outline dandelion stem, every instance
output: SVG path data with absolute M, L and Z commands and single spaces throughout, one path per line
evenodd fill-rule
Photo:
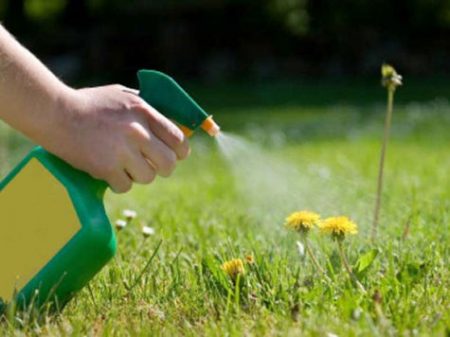
M 358 280 L 354 274 L 352 269 L 351 266 L 350 266 L 343 248 L 342 241 L 343 240 L 337 240 L 338 248 L 339 253 L 341 261 L 349 275 L 351 279 L 364 294 L 366 294 L 367 293 L 364 287 Z
M 310 246 L 307 238 L 304 238 L 304 242 L 305 248 L 312 262 L 315 267 L 321 274 L 326 275 L 324 270 L 323 269 L 319 264 Z
M 379 220 L 379 215 L 381 204 L 381 197 L 383 185 L 384 166 L 387 144 L 389 137 L 389 133 L 391 125 L 395 87 L 391 86 L 387 88 L 388 93 L 387 104 L 387 108 L 385 120 L 383 140 L 382 145 L 379 164 L 378 178 L 377 183 L 377 188 L 374 212 L 371 237 L 372 241 L 375 241 L 376 237 Z
M 352 269 L 349 264 L 347 258 L 343 249 L 342 243 L 343 242 L 339 240 L 338 243 L 339 252 L 341 260 L 347 272 L 351 275 L 353 275 L 353 273 Z

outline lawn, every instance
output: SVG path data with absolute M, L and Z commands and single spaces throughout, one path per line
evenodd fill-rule
M 209 336 L 448 336 L 450 332 L 450 229 L 450 122 L 449 85 L 441 83 L 435 87 L 418 83 L 399 89 L 386 165 L 386 175 L 378 240 L 371 244 L 370 233 L 384 114 L 384 92 L 380 86 L 364 84 L 354 87 L 350 83 L 305 85 L 284 83 L 253 87 L 246 85 L 203 88 L 195 86 L 191 88 L 225 130 L 246 139 L 249 144 L 242 156 L 235 154 L 231 164 L 220 152 L 214 140 L 198 134 L 191 141 L 193 152 L 189 160 L 181 163 L 171 179 L 159 179 L 152 186 L 134 188 L 128 195 L 107 194 L 107 207 L 112 222 L 120 218 L 124 209 L 136 210 L 139 216 L 118 234 L 119 250 L 115 259 L 57 316 L 44 316 L 37 320 L 30 313 L 9 314 L 0 325 L 0 336 L 30 335 L 51 336 L 154 336 L 158 335 Z M 327 276 L 319 274 L 307 255 L 301 253 L 296 243 L 301 236 L 283 227 L 284 219 L 290 212 L 304 209 L 314 210 L 324 217 L 343 214 L 352 218 L 359 226 L 358 234 L 345 238 L 344 247 L 350 263 L 358 270 L 365 261 L 357 259 L 378 252 L 375 261 L 357 275 L 368 293 L 363 293 L 352 283 L 340 262 L 334 240 L 314 229 L 309 236 L 311 247 Z M 5 174 L 32 145 L 3 125 L 0 129 L 0 173 Z M 245 264 L 245 274 L 235 283 L 219 268 L 225 260 L 253 256 L 255 262 Z M 141 230 L 142 225 L 153 226 L 155 233 L 145 239 Z

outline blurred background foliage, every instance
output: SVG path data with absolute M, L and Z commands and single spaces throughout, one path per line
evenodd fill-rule
M 0 19 L 13 34 L 65 80 L 78 83 L 87 83 L 108 81 L 133 83 L 136 68 L 157 68 L 180 77 L 212 83 L 227 81 L 313 78 L 368 77 L 378 76 L 380 63 L 386 61 L 394 63 L 402 74 L 448 78 L 450 71 L 450 0 L 176 0 L 0 0 Z

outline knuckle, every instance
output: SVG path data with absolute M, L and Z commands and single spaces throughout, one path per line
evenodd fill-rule
M 130 96 L 129 101 L 129 103 L 132 109 L 140 111 L 141 110 L 146 109 L 146 105 L 145 103 L 140 97 L 136 96 Z
M 129 95 L 127 96 L 122 96 L 121 103 L 121 109 L 127 111 L 134 111 L 134 112 L 143 110 L 144 108 L 144 104 L 142 100 L 138 97 L 136 96 Z
M 120 109 L 126 112 L 132 111 L 133 109 L 133 105 L 127 100 L 122 100 L 120 103 Z
M 133 122 L 128 125 L 126 133 L 134 139 L 142 139 L 149 142 L 151 137 L 149 133 L 141 123 L 137 122 Z
M 123 85 L 116 83 L 114 84 L 112 84 L 111 87 L 118 90 L 123 90 L 125 87 Z
M 139 136 L 140 131 L 138 125 L 135 125 L 138 123 L 132 122 L 128 122 L 124 127 L 124 133 L 126 136 L 127 137 L 133 138 L 137 136 Z
M 148 117 L 152 112 L 148 105 L 143 99 L 136 95 L 129 95 L 127 98 L 127 103 L 130 111 L 131 110 L 139 113 L 146 118 L 148 118 Z

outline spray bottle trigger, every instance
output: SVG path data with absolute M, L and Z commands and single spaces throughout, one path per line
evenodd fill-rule
M 194 133 L 195 132 L 191 129 L 183 125 L 177 123 L 177 125 L 186 137 L 190 138 Z

